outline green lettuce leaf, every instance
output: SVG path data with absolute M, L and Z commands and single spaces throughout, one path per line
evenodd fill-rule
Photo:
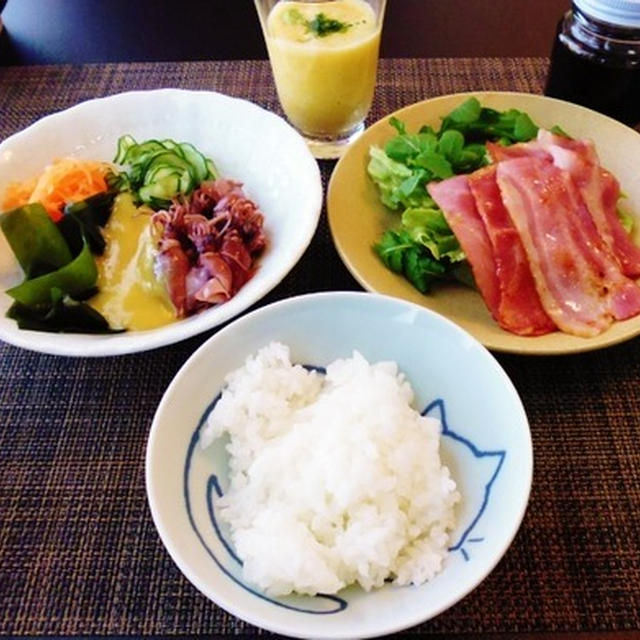
M 441 210 L 437 208 L 408 208 L 402 215 L 402 224 L 409 236 L 414 242 L 427 248 L 436 260 L 446 258 L 451 262 L 457 262 L 465 260 L 465 255 L 456 237 L 447 223 Z
M 369 175 L 378 188 L 381 200 L 385 206 L 393 210 L 403 207 L 435 206 L 434 202 L 428 194 L 425 187 L 426 171 L 422 169 L 413 169 L 389 157 L 381 148 L 374 146 L 369 150 L 370 158 L 367 169 Z
M 384 233 L 379 242 L 373 248 L 386 266 L 393 271 L 403 275 L 422 293 L 428 292 L 436 281 L 446 277 L 449 270 L 444 263 L 435 259 L 425 247 L 415 243 L 406 231 L 395 231 L 389 230 Z

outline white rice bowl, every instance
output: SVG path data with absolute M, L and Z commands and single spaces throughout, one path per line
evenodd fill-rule
M 146 460 L 146 485 L 151 513 L 161 539 L 176 564 L 191 583 L 218 606 L 249 623 L 284 636 L 324 638 L 377 637 L 411 627 L 443 612 L 469 593 L 492 571 L 511 543 L 526 509 L 532 478 L 532 445 L 527 419 L 518 394 L 499 364 L 474 338 L 448 320 L 420 306 L 381 295 L 350 292 L 326 292 L 285 299 L 253 311 L 218 331 L 189 358 L 170 384 L 159 405 L 150 430 Z M 387 582 L 368 591 L 357 582 L 335 593 L 272 595 L 246 578 L 229 523 L 220 514 L 232 486 L 228 432 L 204 447 L 201 441 L 227 382 L 226 377 L 272 341 L 288 345 L 292 361 L 308 368 L 327 368 L 333 361 L 350 357 L 357 350 L 369 363 L 395 362 L 413 388 L 415 409 L 440 423 L 439 454 L 441 463 L 449 469 L 461 498 L 454 508 L 455 525 L 448 535 L 445 559 L 435 576 L 418 585 Z M 394 436 L 391 447 L 360 447 L 345 466 L 342 440 L 330 437 L 338 427 L 331 420 L 302 454 L 286 459 L 279 452 L 280 472 L 290 480 L 308 463 L 312 477 L 322 474 L 322 482 L 293 487 L 286 483 L 283 491 L 307 502 L 330 488 L 341 501 L 335 512 L 312 505 L 321 515 L 325 543 L 334 533 L 325 524 L 333 521 L 340 508 L 357 509 L 357 493 L 341 483 L 345 476 L 362 474 L 377 465 L 365 453 L 380 450 L 380 461 L 404 455 L 413 461 L 415 452 Z M 343 555 L 353 554 L 368 560 L 357 567 L 363 585 L 374 584 L 386 561 L 393 567 L 387 544 L 394 536 L 382 527 L 379 546 L 363 536 L 339 547 Z M 281 538 L 261 549 L 269 558 L 258 565 L 271 566 L 277 556 L 293 565 L 292 532 L 276 523 Z M 391 492 L 358 482 L 354 486 L 363 494 L 376 493 L 369 505 L 380 503 L 397 517 Z M 377 389 L 370 400 L 358 391 L 349 403 L 348 411 L 374 403 L 378 414 L 387 410 Z M 426 567 L 414 567 L 405 574 L 388 576 L 393 580 L 417 581 L 432 571 L 438 562 L 431 555 Z M 378 364 L 374 368 L 400 397 L 407 394 L 406 386 Z M 355 574 L 340 576 L 325 550 L 316 554 L 328 569 L 326 574 L 343 583 Z M 280 384 L 270 378 L 265 381 L 251 410 L 262 411 L 266 390 L 274 391 Z M 295 402 L 312 393 L 316 382 L 302 381 Z M 384 520 L 372 511 L 358 514 L 367 527 Z M 331 461 L 313 461 L 314 448 L 324 452 L 331 447 Z M 392 475 L 386 473 L 372 480 L 382 488 Z M 348 429 L 353 438 L 361 440 L 361 425 Z M 264 469 L 260 472 L 274 488 L 277 481 Z M 273 585 L 268 588 L 287 590 L 294 581 Z M 232 464 L 248 466 L 254 454 Z M 299 567 L 288 568 L 300 583 Z M 248 530 L 263 524 L 240 522 Z M 423 436 L 416 427 L 410 439 Z M 281 402 L 277 411 L 291 411 Z M 217 425 L 207 438 L 222 431 Z M 402 463 L 398 478 L 410 463 Z M 267 580 L 266 573 L 255 580 Z
M 243 578 L 271 595 L 334 593 L 355 582 L 367 591 L 390 581 L 397 585 L 422 584 L 441 569 L 454 523 L 454 506 L 460 496 L 446 466 L 440 464 L 439 447 L 441 424 L 436 418 L 421 416 L 411 405 L 415 397 L 411 386 L 392 361 L 369 364 L 359 352 L 329 364 L 325 375 L 291 363 L 288 346 L 273 341 L 227 377 L 227 386 L 208 419 L 199 439 L 204 447 L 227 432 L 230 436 L 230 486 L 218 503 L 220 519 L 229 525 L 235 551 L 243 563 Z

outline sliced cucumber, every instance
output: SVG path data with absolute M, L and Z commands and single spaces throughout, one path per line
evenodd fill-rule
M 117 150 L 114 162 L 118 164 L 124 164 L 125 158 L 129 148 L 137 144 L 132 136 L 128 135 L 124 135 L 119 138 L 117 146 Z
M 192 145 L 188 143 L 181 143 L 180 146 L 183 156 L 187 162 L 189 162 L 194 170 L 194 176 L 199 184 L 208 177 L 207 159 Z
M 145 186 L 164 179 L 169 176 L 177 176 L 179 180 L 184 171 L 177 169 L 171 165 L 158 165 L 148 172 L 145 176 L 144 181 Z
M 124 161 L 122 164 L 128 164 L 133 165 L 139 163 L 149 162 L 147 161 L 157 153 L 165 152 L 164 146 L 158 140 L 150 140 L 143 143 L 130 146 L 126 153 Z
M 207 164 L 208 174 L 207 179 L 216 179 L 220 177 L 219 171 L 218 170 L 214 163 L 211 159 L 207 159 L 206 164 Z
M 216 179 L 219 174 L 212 160 L 207 158 L 190 143 L 186 142 L 178 143 L 169 139 L 160 141 L 153 139 L 138 144 L 133 137 L 126 135 L 119 139 L 115 162 L 130 166 L 130 171 L 126 174 L 127 180 L 121 183 L 129 185 L 131 190 L 142 201 L 155 208 L 165 206 L 174 198 L 180 194 L 188 194 L 205 180 Z
M 141 187 L 138 191 L 139 196 L 142 201 L 148 204 L 154 199 L 167 202 L 178 193 L 180 192 L 180 184 L 181 180 L 180 175 L 175 174 L 167 176 L 162 179 L 150 184 Z
M 176 152 L 180 155 L 182 155 L 181 144 L 174 141 L 170 139 L 166 139 L 161 142 L 166 150 L 170 150 Z
M 165 151 L 155 154 L 150 158 L 146 164 L 146 173 L 153 171 L 157 167 L 166 166 L 170 166 L 180 170 L 186 170 L 191 171 L 193 169 L 190 163 L 186 160 L 172 151 Z

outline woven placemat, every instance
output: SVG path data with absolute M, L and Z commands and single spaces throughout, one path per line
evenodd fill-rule
M 148 429 L 162 393 L 183 362 L 211 333 L 147 353 L 106 359 L 66 359 L 32 353 L 0 344 L 0 634 L 20 635 L 151 634 L 254 635 L 259 631 L 224 612 L 198 593 L 179 572 L 160 543 L 148 511 L 144 485 L 144 456 Z M 535 452 L 534 482 L 529 509 L 514 543 L 493 573 L 473 592 L 452 609 L 411 631 L 415 633 L 453 632 L 475 634 L 486 632 L 631 630 L 640 628 L 640 392 L 640 340 L 633 340 L 623 345 L 582 355 L 547 358 L 497 356 L 520 392 L 530 420 Z M 0 69 L 0 140 L 47 114 L 87 99 L 127 90 L 171 87 L 214 90 L 249 99 L 279 113 L 267 63 L 254 61 L 225 63 L 122 64 Z M 370 120 L 417 100 L 457 91 L 492 89 L 540 92 L 546 70 L 545 59 L 384 60 Z M 298 265 L 261 304 L 299 293 L 335 289 L 359 289 L 336 255 L 323 213 L 318 233 Z M 332 163 L 321 164 L 325 188 Z

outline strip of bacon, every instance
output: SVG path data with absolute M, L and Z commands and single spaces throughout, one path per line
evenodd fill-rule
M 479 214 L 465 174 L 438 182 L 432 182 L 427 187 L 430 194 L 442 210 L 445 218 L 458 240 L 469 261 L 475 281 L 486 304 L 493 317 L 498 321 L 499 315 L 500 289 L 492 246 L 482 220 Z
M 487 143 L 488 153 L 494 162 L 521 157 L 530 157 L 549 158 L 560 168 L 568 171 L 577 186 L 584 201 L 604 242 L 608 245 L 619 262 L 623 273 L 632 278 L 640 278 L 640 247 L 635 244 L 622 225 L 617 212 L 617 205 L 620 194 L 620 187 L 616 178 L 600 165 L 595 147 L 590 140 L 574 140 L 540 129 L 536 140 L 506 147 L 493 143 Z
M 544 150 L 536 140 L 532 141 L 505 146 L 491 142 L 486 143 L 487 152 L 492 161 L 496 163 L 506 160 L 522 157 L 530 157 L 534 156 L 543 159 L 553 160 L 548 151 Z
M 537 144 L 551 155 L 556 166 L 569 172 L 575 182 L 601 236 L 618 260 L 625 275 L 635 278 L 640 277 L 640 249 L 632 240 L 623 227 L 616 210 L 620 192 L 619 183 L 613 175 L 601 167 L 593 142 L 586 140 L 574 140 L 553 134 L 549 131 L 539 130 Z
M 516 334 L 532 336 L 545 334 L 556 330 L 556 325 L 544 310 L 537 292 L 525 250 L 515 227 L 503 203 L 496 179 L 496 165 L 490 165 L 471 174 L 468 179 L 478 212 L 484 224 L 493 250 L 496 267 L 496 273 L 500 289 L 500 297 L 497 315 L 497 320 L 501 327 Z
M 538 157 L 523 157 L 500 162 L 497 167 L 497 180 L 504 203 L 519 234 L 526 252 L 540 298 L 546 311 L 561 330 L 578 336 L 593 337 L 608 328 L 614 319 L 622 319 L 640 313 L 640 288 L 621 273 L 617 262 L 601 238 L 576 186 L 569 173 Z

